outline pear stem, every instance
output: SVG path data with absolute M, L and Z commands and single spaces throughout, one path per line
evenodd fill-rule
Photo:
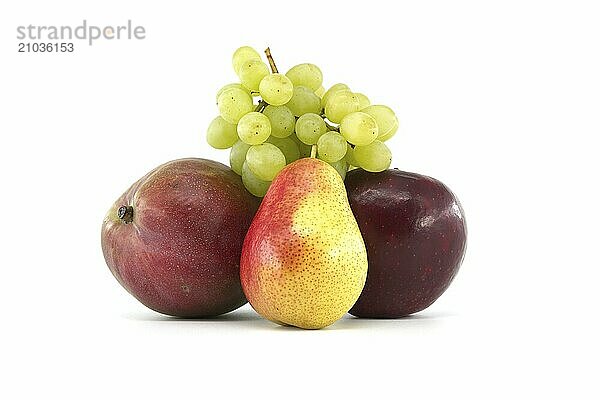
M 124 205 L 118 208 L 117 214 L 119 219 L 126 224 L 131 223 L 133 220 L 133 207 Z
M 317 149 L 317 145 L 315 144 L 316 145 L 312 145 L 311 150 L 310 158 L 316 158 Z
M 273 74 L 278 73 L 278 70 L 273 58 L 269 47 L 267 47 L 264 52 L 265 52 L 266 56 L 270 66 L 271 70 Z

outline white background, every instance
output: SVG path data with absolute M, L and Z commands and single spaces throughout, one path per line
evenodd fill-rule
M 262 2 L 143 2 L 104 1 L 85 6 L 79 1 L 2 2 L 0 6 L 1 259 L 0 298 L 2 306 L 0 398 L 37 398 L 343 398 L 598 398 L 598 328 L 598 203 L 598 136 L 600 132 L 600 14 L 593 1 L 497 1 L 345 2 L 334 5 L 324 1 Z M 100 248 L 99 229 L 107 208 L 134 181 L 150 169 L 170 159 L 195 156 L 227 161 L 228 152 L 209 149 L 202 135 L 216 113 L 215 90 L 236 79 L 229 62 L 232 51 L 245 43 L 260 49 L 270 45 L 281 70 L 301 62 L 314 62 L 322 68 L 327 85 L 340 81 L 395 109 L 401 120 L 401 131 L 390 141 L 396 167 L 437 177 L 457 192 L 466 212 L 470 238 L 461 272 L 449 290 L 433 306 L 411 318 L 381 322 L 346 318 L 321 332 L 278 327 L 260 318 L 247 306 L 222 318 L 206 321 L 172 321 L 145 308 L 122 289 L 107 270 Z M 84 18 L 94 25 L 119 25 L 130 19 L 147 29 L 144 41 L 98 41 L 91 47 L 79 41 L 73 54 L 17 54 L 17 25 L 79 25 Z

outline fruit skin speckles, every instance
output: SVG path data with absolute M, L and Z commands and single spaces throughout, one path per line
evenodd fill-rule
M 397 318 L 418 312 L 428 307 L 442 295 L 457 274 L 465 254 L 467 234 L 464 213 L 456 196 L 441 182 L 426 176 L 392 169 L 379 173 L 370 173 L 359 169 L 348 172 L 345 182 L 351 207 L 366 243 L 369 260 L 369 270 L 366 285 L 359 299 L 349 312 L 355 316 L 370 318 Z
M 284 168 L 274 180 L 257 213 L 244 242 L 240 272 L 244 291 L 254 309 L 266 318 L 277 323 L 309 329 L 316 329 L 328 326 L 343 316 L 356 301 L 364 285 L 367 269 L 367 256 L 363 240 L 348 203 L 343 183 L 338 173 L 324 161 L 306 158 L 297 161 Z

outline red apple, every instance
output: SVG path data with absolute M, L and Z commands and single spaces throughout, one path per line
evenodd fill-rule
M 359 317 L 380 318 L 396 318 L 419 312 L 432 304 L 448 287 L 458 271 L 465 252 L 467 232 L 463 210 L 454 194 L 441 182 L 429 177 L 395 169 L 377 173 L 370 173 L 360 169 L 349 171 L 345 181 L 350 204 L 366 244 L 369 264 L 365 288 L 349 313 Z
M 147 307 L 164 314 L 182 317 L 202 317 L 219 315 L 233 310 L 246 303 L 239 276 L 239 264 L 244 238 L 259 204 L 259 200 L 246 191 L 239 176 L 225 165 L 209 160 L 189 158 L 168 162 L 153 170 L 136 182 L 114 203 L 103 222 L 101 240 L 104 257 L 111 271 L 120 284 Z

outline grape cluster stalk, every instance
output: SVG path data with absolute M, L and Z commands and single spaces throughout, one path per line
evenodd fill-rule
M 295 65 L 284 74 L 280 74 L 269 47 L 264 52 L 268 63 L 263 62 L 260 53 L 248 46 L 242 46 L 235 51 L 232 58 L 232 66 L 240 82 L 227 84 L 219 90 L 216 97 L 219 114 L 208 126 L 206 136 L 208 144 L 217 149 L 230 149 L 230 166 L 241 177 L 246 188 L 255 196 L 263 198 L 271 182 L 281 169 L 300 158 L 316 157 L 329 164 L 344 178 L 348 169 L 361 168 L 370 172 L 380 172 L 389 168 L 392 159 L 391 152 L 384 142 L 393 137 L 398 129 L 399 122 L 393 110 L 384 105 L 372 105 L 367 96 L 350 90 L 349 86 L 343 83 L 336 83 L 326 90 L 323 85 L 323 76 L 320 68 L 314 64 L 306 63 Z

